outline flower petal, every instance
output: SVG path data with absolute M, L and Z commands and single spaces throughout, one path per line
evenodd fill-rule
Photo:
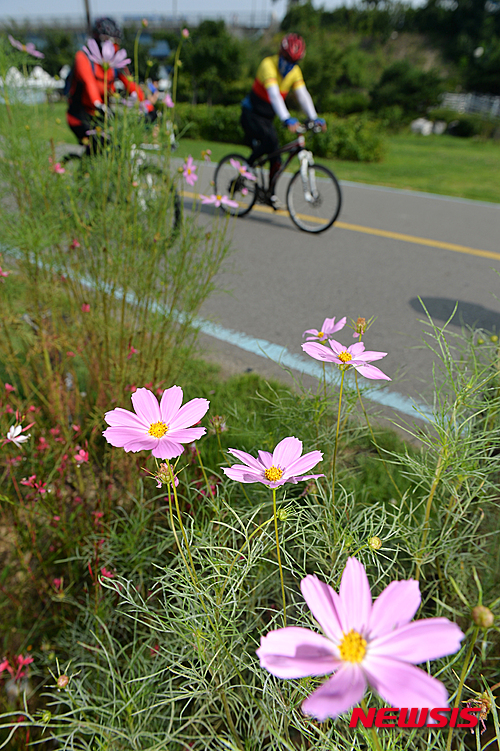
M 196 424 L 205 414 L 209 408 L 210 402 L 204 398 L 196 398 L 191 400 L 181 407 L 169 426 L 172 431 L 178 429 L 190 427 Z
M 148 425 L 161 421 L 161 414 L 157 398 L 150 389 L 143 388 L 139 388 L 131 395 L 132 403 L 135 411 L 141 420 Z
M 263 472 L 265 468 L 256 458 L 246 452 L 240 450 L 232 449 L 228 449 L 228 453 L 232 454 L 234 456 L 238 459 L 246 464 L 250 467 L 259 472 Z
M 149 450 L 154 451 L 158 443 L 158 438 L 153 437 L 148 435 L 144 435 L 130 438 L 123 444 L 123 449 L 127 452 L 136 452 L 144 450 Z
M 169 427 L 177 414 L 182 404 L 183 396 L 183 391 L 181 387 L 174 385 L 163 392 L 160 402 L 160 408 L 161 418 Z
M 286 465 L 286 469 L 285 473 L 286 477 L 296 476 L 308 471 L 323 459 L 323 453 L 319 451 L 313 451 L 305 454 L 290 464 Z
M 444 685 L 421 669 L 403 662 L 386 657 L 369 655 L 363 661 L 362 666 L 369 683 L 390 706 L 423 708 L 448 707 L 448 695 Z
M 280 441 L 276 446 L 272 454 L 272 464 L 277 467 L 286 468 L 300 457 L 302 450 L 302 442 L 298 439 L 294 437 L 287 437 Z
M 158 443 L 157 447 L 152 451 L 152 455 L 161 459 L 170 459 L 175 458 L 184 452 L 184 446 L 174 440 L 163 438 L 157 442 Z
M 339 662 L 333 655 L 331 642 L 323 636 L 307 629 L 298 627 L 288 627 L 269 632 L 266 636 L 261 637 L 261 645 L 257 652 L 261 665 L 274 675 L 281 678 L 298 678 L 308 676 L 318 676 L 330 673 L 339 666 Z
M 264 478 L 261 469 L 258 473 L 251 468 L 241 465 L 234 465 L 228 468 L 222 467 L 223 472 L 231 479 L 240 482 L 248 483 L 259 482 L 264 482 Z
M 303 336 L 305 336 L 308 334 L 314 336 L 312 337 L 317 337 L 319 333 L 320 332 L 316 329 L 310 329 L 305 331 L 304 330 Z
M 361 363 L 366 362 L 370 362 L 382 359 L 383 357 L 387 356 L 387 353 L 376 351 L 365 351 L 354 356 L 353 359 Z M 351 345 L 354 347 L 355 345 Z
M 321 581 L 314 575 L 308 575 L 300 582 L 301 590 L 305 600 L 317 622 L 319 623 L 325 634 L 337 644 L 343 639 L 343 624 L 344 616 L 343 607 L 338 594 L 333 589 L 331 586 Z
M 386 375 L 380 370 L 374 366 L 368 364 L 364 365 L 360 365 L 352 364 L 360 374 L 369 379 L 384 379 L 390 381 L 393 380 Z
M 438 659 L 447 655 L 453 654 L 460 649 L 460 642 L 465 636 L 456 624 L 443 617 L 420 620 L 409 624 L 374 640 L 370 640 L 370 654 L 386 656 L 403 661 L 417 664 L 429 660 Z
M 317 342 L 307 342 L 301 345 L 303 350 L 309 355 L 317 360 L 333 362 L 340 362 L 335 354 L 332 354 L 326 347 L 321 344 Z
M 201 438 L 206 433 L 206 429 L 202 427 L 198 427 L 194 428 L 188 428 L 176 430 L 168 431 L 167 438 L 176 442 L 181 443 L 190 443 Z
M 146 432 L 142 429 L 133 428 L 121 426 L 112 426 L 103 431 L 103 435 L 108 442 L 113 446 L 118 447 L 124 447 L 127 442 L 144 438 L 145 441 L 150 438 L 154 438 L 152 436 L 148 436 Z M 149 447 L 148 443 L 145 448 Z M 158 439 L 154 439 L 155 443 Z
M 420 605 L 421 599 L 418 581 L 412 580 L 393 581 L 385 588 L 373 604 L 370 619 L 369 632 L 371 640 L 384 635 L 410 622 L 416 613 Z
M 359 702 L 362 698 L 366 688 L 366 680 L 360 667 L 351 663 L 343 663 L 340 669 L 305 700 L 302 705 L 302 710 L 305 714 L 313 716 L 322 722 L 329 718 L 335 718 Z
M 258 456 L 260 461 L 264 469 L 271 468 L 273 461 L 273 456 L 270 452 L 262 450 L 258 450 Z
M 119 407 L 104 414 L 104 418 L 108 425 L 115 427 L 128 427 L 138 429 L 142 429 L 142 431 L 147 433 L 147 432 L 151 423 L 143 421 L 137 414 Z
M 353 629 L 358 632 L 362 633 L 367 631 L 369 625 L 372 605 L 372 599 L 368 579 L 363 565 L 354 557 L 350 557 L 347 562 L 343 573 L 339 590 L 339 595 L 345 611 L 347 620 L 347 631 Z

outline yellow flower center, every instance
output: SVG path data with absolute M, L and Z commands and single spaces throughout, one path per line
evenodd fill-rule
M 323 338 L 325 336 L 324 332 L 320 331 L 318 333 L 318 338 Z
M 162 421 L 151 424 L 149 429 L 148 434 L 156 438 L 160 438 L 164 436 L 168 430 L 168 426 Z
M 222 199 L 222 195 L 218 195 L 216 196 L 217 200 L 221 201 L 220 200 Z
M 352 359 L 352 355 L 349 353 L 345 351 L 338 354 L 338 358 L 344 363 L 349 363 Z
M 340 656 L 343 661 L 347 661 L 353 663 L 360 663 L 365 655 L 367 642 L 359 633 L 351 629 L 347 635 L 345 635 L 343 640 L 339 646 Z
M 280 480 L 283 474 L 283 470 L 272 465 L 271 467 L 265 470 L 264 474 L 267 480 L 271 482 L 275 482 Z

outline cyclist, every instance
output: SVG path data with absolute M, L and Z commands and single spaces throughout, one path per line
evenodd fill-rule
M 279 149 L 279 139 L 273 124 L 273 120 L 276 114 L 292 133 L 296 132 L 298 120 L 290 115 L 284 100 L 290 91 L 294 91 L 299 104 L 309 119 L 326 129 L 325 121 L 318 117 L 311 97 L 305 85 L 298 63 L 304 56 L 306 49 L 304 39 L 293 32 L 282 39 L 278 55 L 267 57 L 260 63 L 251 91 L 242 102 L 241 124 L 245 133 L 247 144 L 253 149 L 249 161 L 250 165 L 262 155 L 271 153 Z M 269 186 L 281 165 L 281 159 L 279 155 L 270 159 Z M 272 206 L 277 208 L 279 204 L 277 197 L 272 194 L 269 199 Z
M 117 78 L 121 80 L 128 94 L 134 92 L 142 103 L 153 120 L 155 111 L 153 105 L 146 100 L 142 89 L 135 84 L 128 75 L 128 68 L 117 70 L 109 68 L 107 72 L 106 83 L 103 66 L 91 61 L 82 49 L 76 53 L 74 65 L 70 74 L 71 80 L 68 95 L 67 123 L 80 143 L 87 143 L 86 154 L 95 153 L 102 143 L 102 137 L 95 132 L 89 136 L 88 131 L 95 130 L 96 121 L 103 115 L 105 109 L 104 98 L 104 89 L 106 84 L 108 93 L 114 93 L 115 89 L 114 83 Z M 104 17 L 96 20 L 93 27 L 92 34 L 100 49 L 106 40 L 111 40 L 117 52 L 123 37 L 121 29 L 113 19 Z

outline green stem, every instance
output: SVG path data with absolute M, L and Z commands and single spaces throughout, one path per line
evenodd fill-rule
M 373 741 L 373 745 L 376 751 L 382 751 L 379 739 L 375 728 L 372 725 L 371 732 Z M 360 703 L 366 717 L 368 714 L 368 709 L 365 701 L 363 697 Z
M 212 499 L 214 499 L 214 494 L 208 481 L 208 479 L 201 457 L 197 444 L 195 442 L 195 446 L 198 459 L 203 476 L 208 490 L 209 490 Z
M 138 57 L 138 53 L 139 41 L 141 34 L 142 30 L 140 27 L 137 33 L 134 44 L 134 63 L 135 71 L 134 69 L 135 77 L 135 81 L 137 89 L 139 88 L 139 78 Z M 137 96 L 137 102 L 139 105 L 139 96 Z
M 170 503 L 170 485 L 172 486 L 175 504 L 182 535 L 191 566 L 189 567 L 181 549 L 181 554 L 191 575 L 194 584 L 197 588 L 197 577 L 188 541 L 182 521 L 182 517 L 175 485 L 175 480 L 172 468 L 169 463 L 170 482 L 168 488 L 169 505 Z
M 480 627 L 476 625 L 474 629 L 471 641 L 464 662 L 461 673 L 455 701 L 454 708 L 459 708 L 461 696 L 468 669 L 474 646 L 476 642 Z M 449 727 L 446 747 L 446 751 L 450 751 L 452 742 L 453 728 Z
M 340 424 L 341 404 L 342 397 L 343 391 L 343 383 L 346 370 L 342 369 L 341 381 L 339 394 L 338 409 L 336 432 L 335 444 L 334 451 L 332 459 L 331 471 L 332 483 L 332 505 L 333 515 L 335 512 L 335 483 L 336 461 L 337 453 L 338 449 L 339 431 Z
M 358 373 L 355 369 L 355 379 L 356 387 L 358 395 L 359 402 L 365 418 L 368 429 L 369 429 L 373 444 L 375 447 L 384 467 L 387 474 L 400 498 L 402 498 L 402 494 L 397 485 L 391 473 L 388 468 L 379 448 L 374 435 L 361 395 L 358 382 Z
M 273 512 L 275 529 L 276 545 L 278 563 L 280 575 L 281 589 L 282 593 L 283 607 L 283 615 L 284 625 L 286 628 L 286 603 L 284 585 L 283 573 L 281 561 L 279 541 L 278 528 L 278 524 L 276 502 L 276 488 L 272 488 L 273 496 Z
M 419 581 L 421 571 L 422 555 L 427 539 L 430 527 L 429 521 L 433 499 L 444 467 L 444 459 L 446 452 L 445 446 L 443 446 L 437 463 L 433 481 L 427 501 L 425 512 L 422 538 L 419 552 L 417 556 L 416 580 Z
M 323 368 L 323 376 L 324 396 L 326 402 L 327 396 L 326 375 L 326 364 L 324 360 L 322 364 Z
M 229 568 L 225 581 L 219 594 L 217 598 L 217 604 L 220 605 L 222 601 L 222 597 L 229 579 L 232 570 L 236 562 L 241 556 L 245 548 L 250 542 L 253 537 L 272 521 L 272 519 L 268 519 L 256 528 L 250 535 L 238 552 L 234 558 Z

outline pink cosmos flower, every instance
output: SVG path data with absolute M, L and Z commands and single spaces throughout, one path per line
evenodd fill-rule
M 212 153 L 210 149 L 206 149 L 201 151 L 201 155 L 204 160 L 205 161 L 210 162 L 211 160 L 211 153 Z
M 4 388 L 5 386 L 5 391 L 8 393 L 10 393 L 16 390 L 16 388 L 10 384 L 9 383 L 5 383 Z
M 321 330 L 312 329 L 304 331 L 303 336 L 309 335 L 307 337 L 307 341 L 316 339 L 323 340 L 327 339 L 330 335 L 339 331 L 345 326 L 347 320 L 345 316 L 337 323 L 335 323 L 335 317 L 331 318 L 325 318 Z
M 206 433 L 205 427 L 188 427 L 197 423 L 205 414 L 209 407 L 209 401 L 203 398 L 193 399 L 181 407 L 183 396 L 182 388 L 175 385 L 164 391 L 159 404 L 153 392 L 145 388 L 139 388 L 131 395 L 132 403 L 136 414 L 121 408 L 117 408 L 105 414 L 105 419 L 109 426 L 103 433 L 107 441 L 115 447 L 122 447 L 127 451 L 151 450 L 154 457 L 162 459 L 169 459 L 179 456 L 184 450 L 183 444 L 199 439 Z
M 109 39 L 103 42 L 101 51 L 96 40 L 92 39 L 87 39 L 87 47 L 83 45 L 83 50 L 90 60 L 94 63 L 100 65 L 106 69 L 110 68 L 119 69 L 126 67 L 127 64 L 131 62 L 131 59 L 126 57 L 127 53 L 124 49 L 115 50 L 114 44 Z
M 62 166 L 59 162 L 55 163 L 53 163 L 53 161 L 52 157 L 49 157 L 49 162 L 51 171 L 58 174 L 64 174 L 66 170 Z
M 325 346 L 316 342 L 307 342 L 302 345 L 302 349 L 312 357 L 318 360 L 335 363 L 345 370 L 351 367 L 353 367 L 366 378 L 371 379 L 380 379 L 391 380 L 391 378 L 384 374 L 382 371 L 368 363 L 385 357 L 387 353 L 372 351 L 365 351 L 365 346 L 363 342 L 358 342 L 347 348 L 335 340 L 327 340 L 332 352 Z
M 0 278 L 3 278 L 8 276 L 11 272 L 9 271 L 3 271 L 1 265 L 0 267 Z M 3 282 L 3 279 L 2 280 Z
M 76 239 L 73 239 L 73 240 L 70 245 L 71 250 L 72 249 L 76 249 L 81 247 L 81 246 L 80 242 Z
M 101 569 L 101 576 L 105 578 L 114 578 L 114 573 L 108 570 L 103 566 Z
M 295 483 L 310 479 L 315 479 L 324 475 L 302 475 L 322 460 L 323 454 L 319 451 L 312 451 L 302 456 L 302 442 L 294 437 L 287 437 L 277 444 L 272 454 L 266 451 L 258 450 L 258 459 L 243 451 L 228 448 L 229 453 L 245 463 L 241 465 L 237 464 L 229 468 L 222 468 L 225 474 L 232 479 L 244 483 L 250 483 L 259 482 L 271 488 L 276 488 L 288 482 Z
M 163 100 L 164 103 L 167 107 L 172 108 L 176 105 L 175 104 L 172 99 L 170 94 L 167 92 Z
M 90 312 L 90 304 L 86 303 L 83 303 L 81 307 L 82 312 L 86 313 Z
M 231 158 L 230 161 L 231 166 L 235 169 L 244 177 L 252 181 L 256 181 L 256 177 L 252 173 L 248 171 L 246 167 L 239 162 L 238 160 Z
M 229 207 L 237 208 L 239 206 L 238 202 L 230 199 L 225 195 L 212 195 L 208 197 L 204 195 L 200 194 L 202 204 L 213 204 L 217 207 L 220 207 L 221 205 L 225 205 Z
M 447 691 L 442 683 L 414 665 L 455 653 L 459 648 L 464 635 L 456 624 L 443 617 L 426 619 L 410 623 L 420 605 L 419 582 L 412 580 L 391 582 L 373 603 L 368 580 L 364 567 L 357 559 L 350 557 L 347 562 L 340 585 L 339 593 L 313 575 L 306 576 L 301 583 L 302 594 L 325 635 L 300 627 L 291 627 L 275 630 L 261 638 L 261 646 L 257 651 L 261 666 L 279 678 L 297 678 L 335 673 L 303 702 L 302 711 L 322 721 L 337 717 L 362 700 L 368 683 L 392 707 L 434 708 L 447 706 Z
M 183 28 L 181 33 L 184 38 L 188 38 L 189 36 L 189 30 L 187 28 Z
M 10 35 L 7 36 L 11 45 L 20 51 L 26 52 L 36 58 L 42 59 L 46 56 L 42 52 L 38 51 L 33 43 L 30 42 L 25 45 L 19 41 L 15 39 Z
M 187 159 L 182 173 L 188 185 L 193 186 L 196 181 L 197 181 L 198 177 L 195 173 L 197 168 L 191 155 L 189 155 Z

